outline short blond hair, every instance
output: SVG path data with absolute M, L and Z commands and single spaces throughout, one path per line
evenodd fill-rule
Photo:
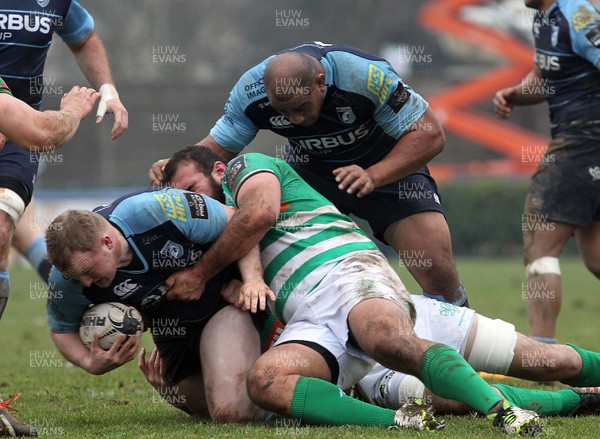
M 49 226 L 46 232 L 46 241 L 48 256 L 50 260 L 57 269 L 67 276 L 72 269 L 72 254 L 77 251 L 83 252 L 92 251 L 98 247 L 100 235 L 106 230 L 108 223 L 106 219 L 100 215 L 91 211 L 76 209 L 72 209 L 64 212 L 55 218 Z

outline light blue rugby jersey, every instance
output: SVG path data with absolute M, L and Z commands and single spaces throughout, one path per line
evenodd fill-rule
M 193 322 L 210 316 L 220 298 L 219 289 L 212 289 L 210 294 L 204 294 L 200 300 L 191 302 L 168 301 L 163 284 L 167 277 L 196 263 L 227 226 L 227 217 L 222 205 L 209 197 L 191 192 L 173 189 L 128 194 L 105 206 L 94 209 L 115 226 L 127 240 L 133 252 L 133 259 L 127 267 L 119 268 L 110 286 L 102 288 L 95 285 L 85 287 L 75 280 L 63 276 L 53 266 L 49 280 L 49 295 L 47 306 L 50 329 L 55 332 L 74 332 L 78 330 L 81 317 L 90 304 L 114 301 L 129 304 L 150 315 L 176 318 L 181 322 Z
M 533 32 L 535 43 L 535 62 L 542 74 L 541 83 L 528 85 L 532 93 L 543 93 L 547 98 L 550 110 L 552 137 L 563 135 L 592 138 L 597 140 L 600 132 L 600 13 L 589 0 L 558 0 L 543 14 L 539 12 L 534 15 Z
M 67 43 L 77 43 L 87 37 L 94 29 L 94 21 L 90 14 L 80 5 L 78 0 L 1 0 L 0 5 L 0 74 L 7 83 L 15 96 L 31 105 L 39 105 L 45 89 L 51 88 L 52 84 L 43 82 L 43 73 L 45 60 L 55 32 Z
M 239 153 L 255 136 L 260 129 L 268 129 L 287 138 L 292 146 L 310 155 L 311 166 L 328 170 L 352 163 L 366 168 L 386 156 L 400 137 L 427 111 L 428 103 L 403 82 L 386 60 L 348 46 L 311 42 L 286 50 L 306 53 L 318 59 L 324 67 L 326 79 L 326 92 L 320 116 L 317 122 L 309 127 L 294 125 L 270 106 L 264 86 L 263 76 L 265 68 L 272 56 L 246 72 L 234 87 L 225 105 L 224 114 L 217 122 L 210 133 L 220 146 L 232 153 Z

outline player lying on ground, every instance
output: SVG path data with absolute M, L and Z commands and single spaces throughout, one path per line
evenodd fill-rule
M 401 281 L 374 244 L 354 222 L 313 189 L 285 161 L 258 154 L 241 155 L 227 165 L 208 148 L 189 147 L 176 154 L 165 167 L 167 183 L 217 197 L 225 196 L 228 204 L 239 208 L 219 238 L 196 265 L 173 274 L 166 282 L 169 299 L 198 300 L 205 281 L 260 243 L 265 281 L 278 296 L 273 308 L 276 315 L 286 326 L 275 346 L 261 356 L 248 373 L 248 394 L 257 405 L 285 416 L 297 418 L 308 424 L 329 425 L 343 424 L 393 426 L 421 429 L 436 429 L 441 427 L 429 412 L 421 408 L 402 407 L 397 412 L 363 403 L 340 393 L 339 388 L 351 387 L 371 369 L 375 360 L 392 369 L 418 376 L 435 392 L 447 398 L 459 400 L 487 415 L 505 432 L 526 434 L 540 432 L 541 424 L 538 414 L 512 406 L 478 375 L 456 351 L 445 345 L 418 338 L 413 331 L 415 312 L 411 299 Z M 244 295 L 252 309 L 265 297 Z
M 585 414 L 600 407 L 599 387 L 588 387 L 600 384 L 600 353 L 591 352 L 572 345 L 550 345 L 537 342 L 515 331 L 514 325 L 498 319 L 494 320 L 476 313 L 471 309 L 447 304 L 418 295 L 411 295 L 417 314 L 414 330 L 418 336 L 449 345 L 465 357 L 475 370 L 493 373 L 500 373 L 520 378 L 538 381 L 558 380 L 582 387 L 552 391 L 526 389 L 500 384 L 492 385 L 502 395 L 512 403 L 528 409 L 535 409 L 541 416 L 565 416 Z M 473 411 L 468 405 L 435 396 L 416 377 L 390 370 L 377 363 L 373 368 L 353 389 L 356 397 L 375 405 L 392 409 L 397 409 L 414 398 L 419 398 L 431 403 L 438 413 L 466 414 Z M 171 394 L 172 390 L 165 390 L 168 384 L 164 376 L 164 365 L 156 348 L 148 361 L 140 353 L 139 366 L 149 383 L 162 394 Z M 265 333 L 276 333 L 281 324 L 276 320 L 266 327 Z M 265 351 L 269 346 L 270 341 L 262 346 Z
M 196 263 L 222 231 L 234 211 L 207 197 L 185 191 L 166 189 L 161 191 L 140 193 L 123 197 L 97 211 L 71 210 L 60 215 L 49 225 L 46 235 L 49 256 L 54 264 L 49 281 L 48 317 L 52 339 L 60 352 L 71 362 L 91 373 L 103 374 L 135 358 L 140 341 L 133 337 L 126 341 L 124 335 L 107 351 L 101 350 L 96 336 L 89 350 L 83 343 L 78 332 L 82 315 L 90 304 L 115 301 L 133 305 L 151 318 L 150 330 L 165 362 L 165 376 L 177 391 L 168 396 L 180 403 L 183 410 L 199 416 L 210 416 L 214 421 L 233 422 L 264 419 L 264 412 L 249 400 L 246 389 L 246 373 L 260 354 L 258 333 L 254 328 L 251 316 L 228 305 L 221 296 L 221 287 L 230 277 L 226 270 L 209 282 L 200 300 L 188 303 L 166 300 L 165 279 L 173 273 Z M 244 258 L 239 266 L 246 288 L 253 284 L 258 288 L 267 288 L 262 281 L 262 272 L 257 250 L 252 258 Z M 194 399 L 196 389 L 207 389 L 207 395 Z
M 586 412 L 585 408 L 600 408 L 600 397 L 598 393 L 600 384 L 600 353 L 591 352 L 572 345 L 551 345 L 538 342 L 516 331 L 514 325 L 501 320 L 492 320 L 471 310 L 413 295 L 417 316 L 414 331 L 420 337 L 449 345 L 461 354 L 476 371 L 503 374 L 518 378 L 536 381 L 558 381 L 577 387 L 552 392 L 518 388 L 501 384 L 494 385 L 510 403 L 526 409 L 531 409 L 545 416 L 582 414 Z M 443 413 L 465 414 L 473 409 L 459 402 L 438 397 L 431 392 L 415 377 L 390 370 L 378 364 L 356 386 L 360 396 L 367 401 L 382 407 L 398 408 L 410 398 L 421 398 L 433 404 L 436 410 Z

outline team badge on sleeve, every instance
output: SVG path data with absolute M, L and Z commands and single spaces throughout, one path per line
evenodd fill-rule
M 590 30 L 585 34 L 586 38 L 596 47 L 600 48 L 600 25 L 598 25 Z
M 204 199 L 201 195 L 193 193 L 185 193 L 184 195 L 190 210 L 190 214 L 192 218 L 201 219 L 208 219 L 208 210 Z
M 398 86 L 396 89 L 391 95 L 386 104 L 395 112 L 393 113 L 398 113 L 410 98 L 410 93 L 405 89 L 404 85 L 400 82 L 398 82 Z
M 227 186 L 230 190 L 233 190 L 233 186 L 236 179 L 239 174 L 247 167 L 244 155 L 231 160 L 226 171 L 225 177 L 225 181 Z

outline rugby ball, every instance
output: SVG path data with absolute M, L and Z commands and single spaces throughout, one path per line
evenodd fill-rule
M 94 333 L 98 334 L 100 346 L 103 350 L 108 350 L 122 333 L 123 334 L 140 338 L 143 329 L 142 316 L 134 307 L 116 302 L 108 302 L 91 306 L 84 314 L 81 321 L 79 331 L 81 340 L 87 347 L 91 346 Z

